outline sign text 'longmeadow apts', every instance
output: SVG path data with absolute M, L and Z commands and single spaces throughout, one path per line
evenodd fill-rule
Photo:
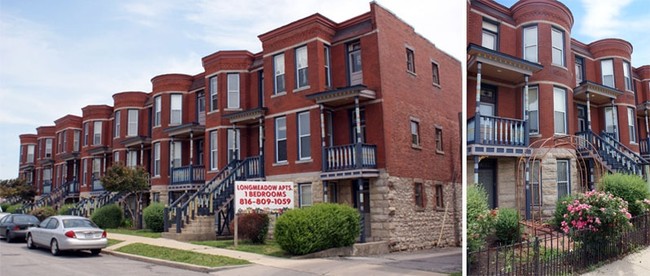
M 294 204 L 293 200 L 294 196 L 293 182 L 283 182 L 235 181 L 235 209 L 238 213 L 249 208 L 254 209 L 258 208 L 266 210 L 276 210 L 288 208 L 293 208 Z

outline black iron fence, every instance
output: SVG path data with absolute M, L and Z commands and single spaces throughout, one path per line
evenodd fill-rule
M 581 273 L 596 265 L 617 259 L 633 251 L 650 245 L 650 212 L 630 219 L 632 227 L 616 238 L 599 241 L 597 244 L 588 244 L 577 241 L 568 236 L 557 232 L 533 237 L 528 240 L 509 245 L 498 246 L 484 249 L 468 254 L 468 275 L 569 275 Z

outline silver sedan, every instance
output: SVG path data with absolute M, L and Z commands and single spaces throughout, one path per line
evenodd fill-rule
M 106 231 L 102 230 L 90 220 L 86 218 L 77 216 L 51 216 L 42 221 L 38 226 L 29 228 L 27 234 L 27 247 L 31 249 L 38 247 L 49 248 L 52 255 L 59 255 L 61 251 L 70 250 L 90 250 L 93 255 L 99 254 L 107 245 Z

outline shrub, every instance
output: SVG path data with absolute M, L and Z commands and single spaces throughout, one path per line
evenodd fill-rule
M 12 205 L 7 208 L 6 211 L 6 212 L 11 213 L 18 213 L 20 209 L 22 209 L 23 206 L 22 203 L 18 203 L 13 205 Z
M 569 195 L 565 195 L 565 196 L 559 199 L 556 204 L 555 212 L 553 213 L 553 217 L 550 222 L 551 225 L 555 227 L 556 230 L 561 230 L 561 224 L 563 220 L 564 222 L 564 215 L 568 213 L 567 207 L 569 203 L 569 202 L 573 202 L 574 198 L 573 196 Z
M 0 203 L 0 207 L 2 210 L 2 212 L 7 212 L 7 209 L 12 205 L 8 203 Z
M 266 237 L 268 233 L 269 223 L 269 218 L 267 214 L 248 213 L 238 215 L 238 236 L 249 240 L 253 243 L 261 244 L 265 243 Z M 234 219 L 230 224 L 230 229 L 234 229 Z
M 59 208 L 58 213 L 60 215 L 67 215 L 71 212 L 69 211 L 75 207 L 75 204 L 64 204 Z
M 94 211 L 90 219 L 101 228 L 105 229 L 110 228 L 117 228 L 121 225 L 123 218 L 123 210 L 116 204 L 109 204 L 98 209 Z
M 521 236 L 521 227 L 519 223 L 520 217 L 518 211 L 512 208 L 500 208 L 497 213 L 496 220 L 494 225 L 496 236 L 499 241 L 504 243 L 511 244 L 519 240 Z
M 164 228 L 164 204 L 157 202 L 152 203 L 143 210 L 143 216 L 145 223 L 148 228 L 154 232 L 163 232 Z
M 642 214 L 645 210 L 642 200 L 650 198 L 650 193 L 646 187 L 647 183 L 640 176 L 623 174 L 618 173 L 616 174 L 610 174 L 603 177 L 600 182 L 598 188 L 599 190 L 613 194 L 614 196 L 619 197 L 628 202 L 629 211 L 632 216 L 636 216 Z
M 628 205 L 626 201 L 609 193 L 593 191 L 583 194 L 579 194 L 574 197 L 572 201 L 568 201 L 565 207 L 567 211 L 563 216 L 560 227 L 563 232 L 569 234 L 574 240 L 579 241 L 595 250 L 603 241 L 613 240 L 619 237 L 623 231 L 631 227 L 630 219 L 631 215 L 627 210 Z
M 484 189 L 480 184 L 469 185 L 467 192 L 467 243 L 469 252 L 477 251 L 484 246 L 486 237 L 493 232 L 493 224 L 495 217 L 495 212 L 489 210 L 489 206 L 487 200 L 487 194 Z
M 41 206 L 43 207 L 36 208 L 32 210 L 30 214 L 35 216 L 41 221 L 50 216 L 57 215 L 56 210 L 53 208 L 49 206 Z
M 301 255 L 331 248 L 350 246 L 353 244 L 360 233 L 360 217 L 358 212 L 354 209 L 348 206 L 328 203 L 322 203 L 306 208 L 295 209 L 287 211 L 278 218 L 276 222 L 274 235 L 277 242 L 283 250 L 295 255 Z

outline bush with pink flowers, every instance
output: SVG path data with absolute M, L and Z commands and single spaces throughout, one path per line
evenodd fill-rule
M 603 192 L 591 191 L 584 194 L 578 194 L 572 197 L 566 198 L 557 203 L 561 205 L 555 210 L 562 211 L 561 220 L 557 221 L 560 230 L 569 235 L 576 240 L 588 244 L 593 244 L 611 239 L 617 238 L 624 231 L 628 229 L 632 226 L 629 220 L 632 217 L 628 210 L 628 203 L 624 200 L 609 193 Z

